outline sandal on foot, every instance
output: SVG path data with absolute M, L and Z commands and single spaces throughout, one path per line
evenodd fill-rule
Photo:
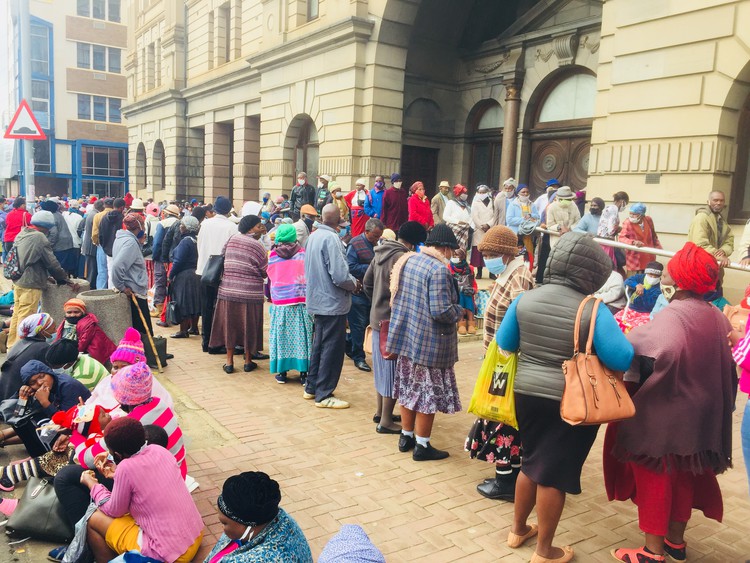
M 563 556 L 554 559 L 543 557 L 539 555 L 535 552 L 532 556 L 531 563 L 566 563 L 572 560 L 574 556 L 574 549 L 570 546 L 565 546 L 561 548 L 564 551 Z
M 224 364 L 223 367 L 224 372 L 228 374 L 230 374 L 234 372 L 234 367 L 232 364 L 226 365 L 228 364 Z
M 537 524 L 531 524 L 528 532 L 524 535 L 520 535 L 516 534 L 511 531 L 509 532 L 507 541 L 507 545 L 511 548 L 515 549 L 522 546 L 527 540 L 537 535 L 538 533 L 538 528 Z
M 612 549 L 610 552 L 614 559 L 626 563 L 658 563 L 666 561 L 665 556 L 652 553 L 644 546 L 640 548 L 624 548 Z
M 686 561 L 686 541 L 680 544 L 676 544 L 672 542 L 665 538 L 664 541 L 664 550 L 667 557 L 673 561 L 678 562 L 682 562 Z

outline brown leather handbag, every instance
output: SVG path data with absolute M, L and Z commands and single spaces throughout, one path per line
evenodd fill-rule
M 580 335 L 580 328 L 584 307 L 594 296 L 588 296 L 582 302 L 577 311 L 574 334 L 574 356 L 563 363 L 562 368 L 565 378 L 565 386 L 560 405 L 561 418 L 570 425 L 595 425 L 627 419 L 635 416 L 635 407 L 623 383 L 622 373 L 613 371 L 603 365 L 596 355 L 592 352 L 592 348 L 597 312 L 602 299 L 596 299 L 593 307 L 585 351 L 581 350 Z
M 397 358 L 397 354 L 387 352 L 386 347 L 390 320 L 381 320 L 379 323 L 379 347 L 381 355 L 385 360 L 394 360 Z

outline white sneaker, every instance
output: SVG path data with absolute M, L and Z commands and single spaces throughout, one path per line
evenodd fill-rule
M 320 402 L 316 402 L 315 406 L 319 408 L 344 409 L 351 407 L 349 403 L 333 396 L 331 396 Z
M 316 395 L 309 393 L 308 394 L 305 390 L 303 393 L 303 399 L 308 400 L 314 399 Z

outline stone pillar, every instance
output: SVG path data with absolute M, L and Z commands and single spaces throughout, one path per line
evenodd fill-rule
M 505 84 L 506 92 L 504 114 L 504 122 L 503 137 L 501 157 L 499 185 L 508 178 L 515 175 L 516 158 L 517 150 L 517 132 L 519 124 L 520 106 L 521 101 L 519 93 L 521 87 L 515 83 Z
M 205 201 L 212 201 L 220 195 L 230 198 L 230 132 L 229 125 L 221 123 L 210 123 L 205 126 L 204 186 Z
M 234 151 L 233 174 L 233 194 L 235 198 L 234 207 L 239 210 L 245 200 L 259 201 L 259 195 L 260 116 L 243 117 L 234 119 Z

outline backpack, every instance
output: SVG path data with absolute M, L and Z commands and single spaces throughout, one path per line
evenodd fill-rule
M 18 256 L 17 249 L 14 244 L 11 248 L 7 255 L 3 271 L 3 274 L 6 279 L 13 281 L 19 280 L 23 274 Z

